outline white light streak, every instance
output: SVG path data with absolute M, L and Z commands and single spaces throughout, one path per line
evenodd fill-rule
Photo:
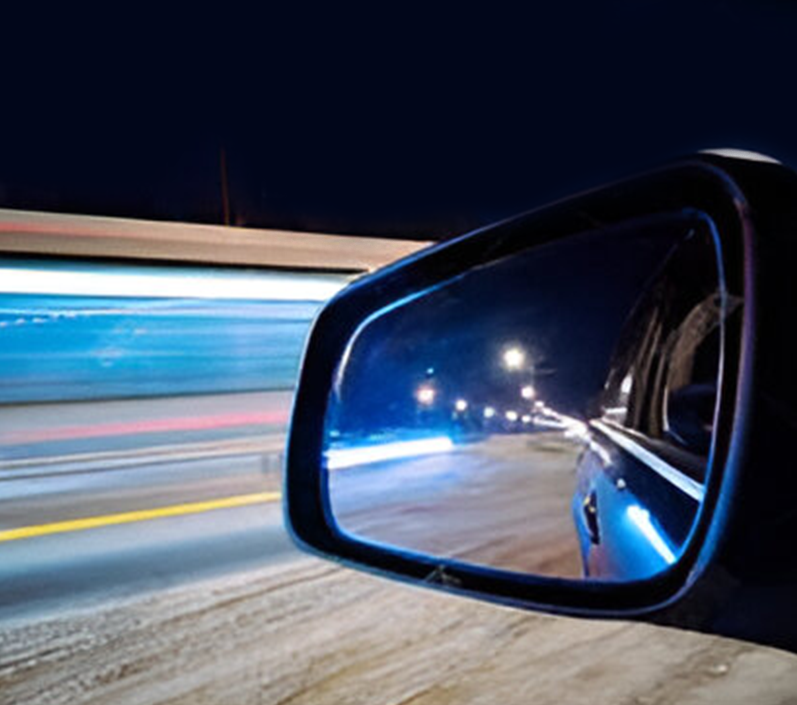
M 781 164 L 781 162 L 774 158 L 760 153 L 748 150 L 732 148 L 720 148 L 718 149 L 703 150 L 702 153 L 707 154 L 712 154 L 732 158 L 768 163 Z
M 672 565 L 676 560 L 676 556 L 665 540 L 652 524 L 649 511 L 643 509 L 635 504 L 627 508 L 627 516 L 641 532 L 656 551 L 668 564 Z
M 394 442 L 374 445 L 341 449 L 330 450 L 326 452 L 327 469 L 335 470 L 384 461 L 450 452 L 455 446 L 449 437 L 437 437 L 433 438 L 412 441 Z
M 612 463 L 611 456 L 607 450 L 596 441 L 591 438 L 588 441 L 588 445 L 591 451 L 595 453 L 600 459 L 604 467 L 610 467 Z
M 346 276 L 323 274 L 299 274 L 283 272 L 254 272 L 250 270 L 238 272 L 214 270 L 188 270 L 176 273 L 174 268 L 136 267 L 122 267 L 100 271 L 93 267 L 52 268 L 23 265 L 19 266 L 0 266 L 0 293 L 62 295 L 134 298 L 180 298 L 226 300 L 326 301 L 349 282 Z
M 704 486 L 686 475 L 620 432 L 614 430 L 606 424 L 599 421 L 591 421 L 590 425 L 602 432 L 617 445 L 639 460 L 666 480 L 686 494 L 699 502 L 703 500 L 705 492 Z
M 586 442 L 589 438 L 589 433 L 587 424 L 579 420 L 564 415 L 560 415 L 559 419 L 565 428 L 565 436 L 569 438 L 576 438 Z

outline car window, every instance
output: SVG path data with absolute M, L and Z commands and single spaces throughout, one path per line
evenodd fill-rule
M 718 372 L 722 365 L 722 343 L 728 326 L 738 325 L 740 302 L 725 295 L 710 235 L 693 233 L 683 242 L 674 247 L 650 281 L 645 295 L 630 314 L 621 337 L 600 404 L 600 414 L 605 421 L 628 431 L 655 447 L 657 451 L 675 460 L 675 464 L 702 481 L 710 446 L 718 395 Z M 701 282 L 699 286 L 683 287 L 683 281 Z

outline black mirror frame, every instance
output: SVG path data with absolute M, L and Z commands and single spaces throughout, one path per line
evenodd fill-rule
M 435 246 L 354 283 L 333 299 L 318 316 L 306 347 L 302 373 L 294 404 L 287 459 L 285 506 L 290 531 L 300 546 L 323 557 L 383 575 L 511 605 L 576 616 L 638 619 L 790 647 L 797 645 L 797 599 L 791 598 L 791 625 L 775 631 L 755 618 L 760 602 L 750 590 L 756 579 L 745 562 L 756 541 L 744 532 L 743 521 L 759 521 L 762 540 L 773 534 L 766 517 L 767 495 L 759 490 L 751 499 L 742 495 L 763 478 L 768 482 L 787 473 L 776 465 L 754 479 L 760 402 L 757 383 L 762 371 L 761 348 L 777 345 L 778 332 L 758 320 L 773 302 L 797 302 L 797 289 L 791 291 L 781 272 L 797 262 L 797 248 L 777 244 L 797 228 L 797 175 L 778 164 L 700 155 L 687 161 L 579 196 Z M 566 235 L 656 214 L 693 211 L 707 215 L 720 233 L 727 292 L 745 299 L 740 347 L 726 346 L 717 432 L 704 504 L 685 555 L 667 571 L 651 579 L 627 583 L 576 582 L 482 568 L 374 546 L 337 531 L 327 496 L 321 448 L 327 399 L 339 361 L 352 335 L 369 315 L 480 265 Z M 767 567 L 771 579 L 760 586 L 781 596 L 774 603 L 784 609 L 797 583 L 797 569 Z M 797 511 L 789 526 L 797 527 Z M 743 609 L 741 619 L 731 613 Z

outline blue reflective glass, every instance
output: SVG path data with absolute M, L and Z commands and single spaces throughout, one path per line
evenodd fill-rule
M 340 530 L 367 542 L 501 569 L 560 577 L 624 580 L 651 577 L 676 562 L 686 546 L 703 498 L 711 450 L 727 321 L 740 307 L 725 294 L 718 243 L 711 222 L 699 213 L 670 214 L 571 236 L 482 266 L 375 313 L 356 332 L 337 371 L 325 421 L 325 453 L 331 508 Z

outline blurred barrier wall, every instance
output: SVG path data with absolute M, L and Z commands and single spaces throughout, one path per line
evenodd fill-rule
M 295 382 L 303 343 L 312 319 L 321 304 L 316 301 L 227 301 L 192 299 L 122 299 L 53 295 L 17 295 L 0 292 L 0 404 L 88 400 L 292 389 Z
M 313 318 L 324 301 L 355 276 L 417 250 L 426 243 L 299 233 L 0 210 L 0 404 L 97 400 L 291 389 L 295 383 L 303 342 Z

